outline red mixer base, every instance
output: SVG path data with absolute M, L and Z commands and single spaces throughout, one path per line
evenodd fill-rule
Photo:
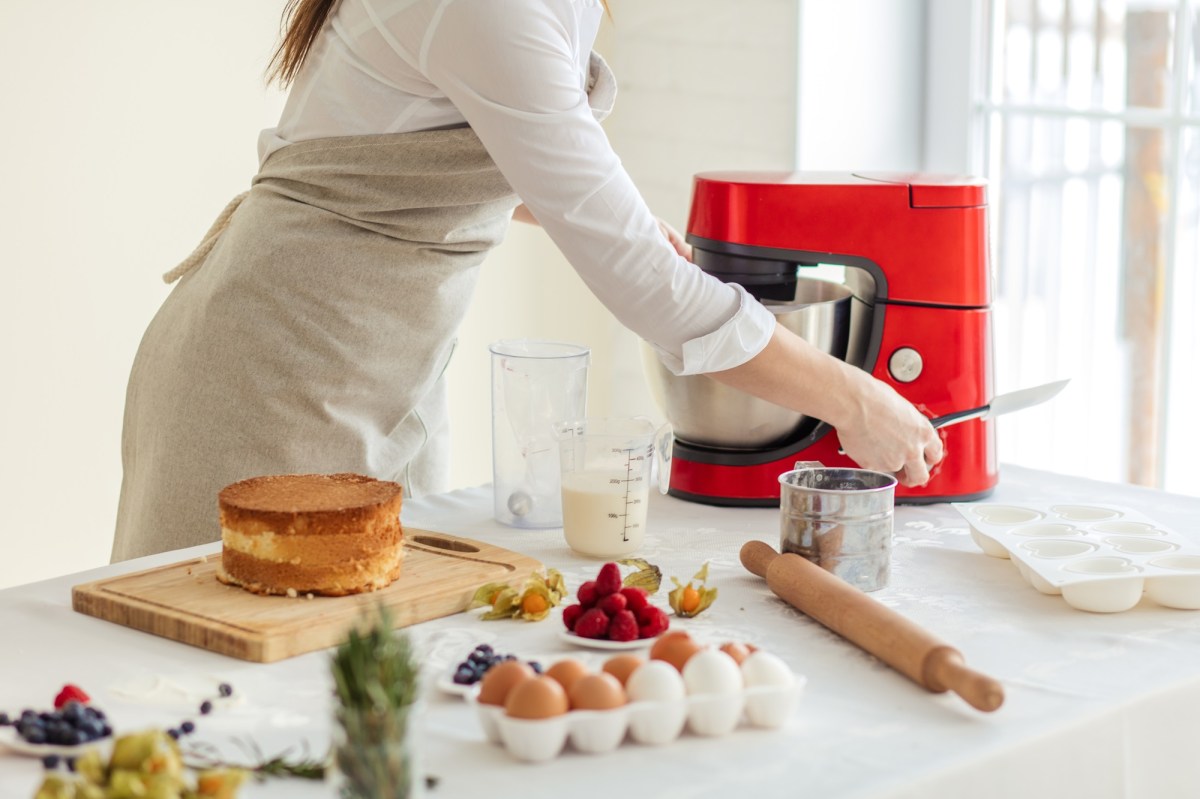
M 719 507 L 779 507 L 781 498 L 748 498 L 722 497 L 693 494 L 671 487 L 668 491 L 668 495 L 687 501 Z M 894 501 L 900 505 L 925 505 L 949 502 L 971 502 L 988 498 L 993 492 L 995 488 L 990 488 L 975 494 L 948 496 L 906 496 L 898 492 Z
M 826 466 L 858 467 L 851 459 L 840 453 L 836 432 L 831 430 L 803 448 L 762 453 L 719 451 L 696 446 L 677 439 L 673 450 L 669 494 L 680 499 L 716 506 L 735 507 L 778 507 L 780 499 L 779 476 L 795 468 L 796 461 L 817 461 Z M 897 487 L 895 498 L 897 504 L 921 505 L 948 502 L 968 502 L 985 498 L 992 494 L 998 481 L 998 470 L 995 463 L 993 421 L 975 420 L 941 430 L 948 454 L 934 470 L 929 483 L 920 487 Z

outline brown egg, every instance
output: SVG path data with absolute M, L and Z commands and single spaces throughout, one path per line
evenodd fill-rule
M 554 679 L 569 693 L 574 683 L 579 679 L 589 673 L 589 668 L 579 660 L 568 658 L 555 663 L 546 670 L 545 675 Z
M 569 702 L 572 710 L 606 710 L 618 707 L 626 703 L 625 693 L 620 681 L 610 674 L 602 672 L 583 676 L 575 682 L 569 693 Z
M 509 694 L 515 685 L 533 678 L 536 674 L 530 666 L 518 660 L 509 660 L 498 663 L 487 670 L 481 680 L 478 701 L 483 704 L 504 706 Z
M 666 634 L 658 639 L 652 647 L 650 653 L 650 659 L 663 660 L 672 664 L 681 673 L 688 659 L 702 648 L 686 631 L 674 631 Z
M 542 719 L 565 714 L 569 708 L 569 701 L 566 693 L 557 680 L 545 675 L 540 675 L 520 682 L 512 688 L 505 703 L 505 712 L 509 717 L 524 719 Z
M 636 655 L 625 654 L 612 657 L 603 664 L 602 671 L 613 676 L 624 686 L 630 674 L 644 663 L 644 659 Z
M 720 650 L 732 657 L 734 661 L 740 665 L 751 653 L 750 649 L 745 643 L 731 641 L 721 645 Z

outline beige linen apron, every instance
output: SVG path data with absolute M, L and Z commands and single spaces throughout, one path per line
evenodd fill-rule
M 257 474 L 349 471 L 400 482 L 409 497 L 446 489 L 448 469 L 445 371 L 484 256 L 502 239 L 518 200 L 472 129 L 465 128 L 320 139 L 285 146 L 268 157 L 248 192 L 230 203 L 192 256 L 165 277 L 179 282 L 148 327 L 132 367 L 127 393 L 122 444 L 123 474 L 112 560 L 116 561 L 219 539 L 217 493 L 226 484 Z M 593 52 L 585 87 L 596 118 L 607 116 L 615 97 L 615 82 L 604 60 Z
M 443 373 L 485 254 L 502 239 L 517 199 L 472 130 L 462 129 L 323 139 L 288 145 L 270 156 L 222 231 L 219 223 L 203 243 L 212 250 L 185 274 L 148 327 L 132 368 L 127 394 L 122 451 L 124 474 L 113 553 L 114 561 L 219 539 L 217 493 L 224 485 L 255 474 L 350 471 L 399 481 L 410 495 L 445 489 L 446 447 L 436 442 L 447 433 Z

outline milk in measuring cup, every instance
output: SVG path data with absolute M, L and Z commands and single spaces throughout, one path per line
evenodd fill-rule
M 666 493 L 669 477 L 670 428 L 667 424 L 657 427 L 647 418 L 590 419 L 559 423 L 554 427 L 560 450 L 562 507 L 564 536 L 569 546 L 578 553 L 596 558 L 613 558 L 633 554 L 642 547 L 646 528 L 650 485 L 657 470 L 660 493 Z
M 610 473 L 596 472 L 576 472 L 562 476 L 562 499 L 564 535 L 569 546 L 581 554 L 603 558 L 616 557 L 631 554 L 642 547 L 648 508 L 648 482 L 642 477 L 627 481 Z

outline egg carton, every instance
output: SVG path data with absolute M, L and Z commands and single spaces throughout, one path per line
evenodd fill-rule
M 973 540 L 988 556 L 1010 559 L 1026 581 L 1043 594 L 1059 595 L 1073 608 L 1094 612 L 1120 612 L 1135 607 L 1144 595 L 1157 604 L 1172 608 L 1200 610 L 1200 544 L 1160 524 L 1135 509 L 1109 504 L 1030 503 L 1019 504 L 953 503 L 968 523 Z
M 688 695 L 678 701 L 635 701 L 610 710 L 572 710 L 563 715 L 537 720 L 514 718 L 507 715 L 502 707 L 478 702 L 476 690 L 467 696 L 468 701 L 473 704 L 485 735 L 491 743 L 501 745 L 518 760 L 540 762 L 556 758 L 569 744 L 578 751 L 595 755 L 612 751 L 628 740 L 649 745 L 664 745 L 676 741 L 686 728 L 696 735 L 714 737 L 727 735 L 741 725 L 770 729 L 780 728 L 791 716 L 805 685 L 805 678 L 797 674 L 791 686 L 749 686 L 736 693 Z

